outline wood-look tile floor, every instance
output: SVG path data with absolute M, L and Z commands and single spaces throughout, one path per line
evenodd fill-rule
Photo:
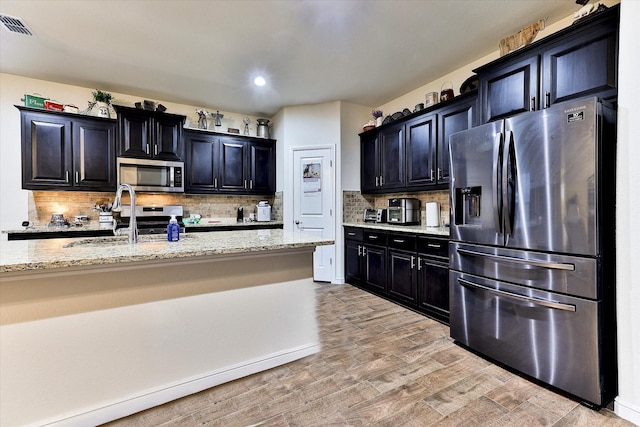
M 526 380 L 487 361 L 453 343 L 447 326 L 348 285 L 317 284 L 317 315 L 322 349 L 319 353 L 277 368 L 212 388 L 113 422 L 107 426 L 279 426 L 528 426 L 634 426 L 607 409 L 593 411 L 572 400 Z

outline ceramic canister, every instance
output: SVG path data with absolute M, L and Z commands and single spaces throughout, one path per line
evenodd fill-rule
M 430 92 L 426 94 L 425 99 L 425 107 L 429 107 L 438 103 L 439 101 L 439 96 L 438 92 Z

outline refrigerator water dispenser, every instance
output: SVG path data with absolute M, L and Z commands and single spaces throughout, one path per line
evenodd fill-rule
M 478 186 L 474 187 L 467 187 L 455 188 L 456 210 L 454 214 L 454 220 L 456 225 L 466 225 L 477 226 L 481 225 L 481 207 L 482 187 Z

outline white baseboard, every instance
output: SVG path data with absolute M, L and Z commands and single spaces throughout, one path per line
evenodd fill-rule
M 42 425 L 49 426 L 57 426 L 98 425 L 124 417 L 218 385 L 270 369 L 302 358 L 320 352 L 320 344 L 309 344 L 285 350 L 214 371 L 196 378 L 191 378 L 176 384 L 171 384 L 159 389 L 146 391 L 134 396 L 61 419 L 52 420 Z
M 635 424 L 640 426 L 640 406 L 635 405 L 624 401 L 617 396 L 614 401 L 614 412 L 620 417 Z

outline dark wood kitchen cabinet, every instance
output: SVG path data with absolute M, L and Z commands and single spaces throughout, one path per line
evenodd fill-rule
M 546 108 L 556 103 L 589 96 L 595 96 L 614 101 L 617 94 L 617 68 L 619 4 L 604 12 L 592 15 L 580 22 L 515 51 L 474 70 L 478 74 L 481 121 L 483 123 L 508 117 L 522 112 Z
M 404 123 L 400 123 L 393 126 L 389 126 L 378 132 L 370 138 L 366 138 L 361 141 L 361 179 L 363 191 L 372 192 L 380 192 L 391 191 L 404 187 L 405 180 L 404 175 L 405 171 L 404 160 L 404 147 L 405 139 L 404 135 L 405 129 Z
M 377 294 L 386 295 L 386 286 L 387 282 L 386 271 L 387 254 L 386 245 L 386 233 L 365 231 L 358 228 L 347 227 L 345 230 L 345 275 L 347 282 L 363 288 Z
M 371 230 L 367 228 L 345 226 L 345 276 L 346 282 L 354 285 L 445 323 L 449 321 L 448 237 L 391 231 Z
M 190 193 L 222 193 L 270 195 L 275 193 L 275 141 L 255 138 L 232 137 L 205 131 L 187 130 L 185 134 L 186 164 L 186 177 L 185 192 Z
M 118 130 L 118 156 L 173 161 L 182 161 L 184 157 L 183 134 L 183 127 L 186 117 L 179 115 L 122 106 L 113 105 L 117 114 Z
M 448 257 L 448 239 L 429 236 L 418 236 L 417 241 L 418 260 L 417 263 L 417 303 L 418 309 L 435 318 L 447 323 L 449 322 L 449 280 Z
M 361 193 L 384 193 L 424 191 L 447 188 L 449 180 L 449 136 L 453 133 L 476 126 L 477 92 L 473 91 L 419 113 L 415 113 L 392 123 L 361 134 Z
M 437 128 L 437 114 L 429 114 L 417 118 L 407 122 L 406 127 L 407 136 L 405 157 L 406 159 L 406 187 L 420 187 L 436 183 L 436 174 Z
M 114 120 L 83 116 L 75 114 L 36 110 L 17 106 L 21 112 L 22 144 L 22 188 L 34 190 L 61 190 L 114 191 L 116 186 L 115 153 L 116 123 Z
M 416 251 L 416 237 L 412 235 L 396 233 L 390 233 L 388 237 L 388 292 L 391 297 L 411 306 L 415 306 L 417 299 L 417 263 L 418 259 Z

